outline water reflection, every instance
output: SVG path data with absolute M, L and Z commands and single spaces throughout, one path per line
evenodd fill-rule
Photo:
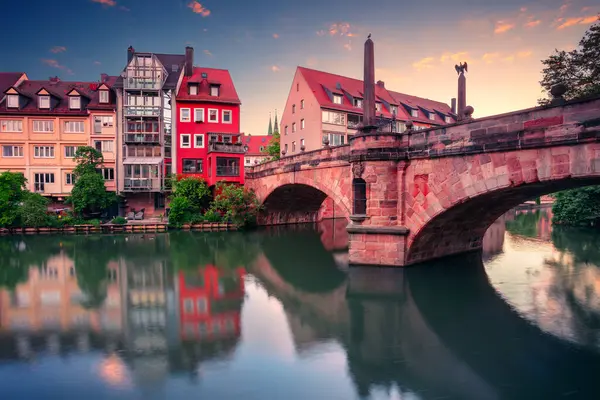
M 120 236 L 0 237 L 0 366 L 0 384 L 8 398 L 36 398 L 49 393 L 59 398 L 168 398 L 327 399 L 471 399 L 594 398 L 599 394 L 594 380 L 600 370 L 599 237 L 593 232 L 549 228 L 546 212 L 512 212 L 500 218 L 486 234 L 483 253 L 451 258 L 413 268 L 394 270 L 347 268 L 346 221 L 329 221 L 316 227 L 279 228 L 250 234 L 184 232 Z

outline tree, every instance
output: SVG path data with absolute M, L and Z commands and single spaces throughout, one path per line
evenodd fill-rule
M 19 210 L 18 208 L 26 192 L 25 183 L 26 185 L 26 180 L 23 174 L 7 171 L 0 174 L 0 226 L 4 227 L 13 226 L 19 222 Z
M 68 201 L 72 204 L 76 212 L 85 214 L 96 213 L 108 207 L 116 201 L 115 193 L 107 192 L 102 175 L 96 170 L 104 161 L 101 152 L 89 146 L 78 147 L 78 149 L 75 154 L 75 158 L 77 165 L 74 171 L 75 183 Z
M 22 205 L 19 210 L 21 223 L 25 226 L 32 227 L 37 227 L 46 226 L 48 223 L 48 216 L 47 212 L 48 208 L 49 200 L 41 195 L 37 193 L 26 192 L 23 197 Z
M 272 135 L 272 137 L 266 149 L 266 153 L 273 158 L 272 159 L 272 160 L 276 160 L 280 159 L 281 150 L 280 149 L 280 134 L 277 132 Z
M 543 77 L 540 83 L 543 89 L 549 94 L 551 87 L 559 83 L 566 84 L 567 90 L 564 96 L 566 100 L 570 100 L 600 94 L 600 23 L 596 23 L 589 28 L 579 43 L 578 48 L 568 52 L 563 50 L 561 51 L 557 50 L 545 60 L 541 60 L 544 67 L 542 72 Z M 549 99 L 540 99 L 539 104 L 548 104 Z
M 177 198 L 186 198 L 189 202 L 193 210 L 191 211 L 200 213 L 205 211 L 209 206 L 211 198 L 211 194 L 210 190 L 203 179 L 190 177 L 174 181 L 172 184 L 173 190 L 172 199 Z
M 216 195 L 211 206 L 211 210 L 223 216 L 240 227 L 249 227 L 255 225 L 258 214 L 261 208 L 261 204 L 256 195 L 252 190 L 236 185 L 218 182 L 215 189 Z

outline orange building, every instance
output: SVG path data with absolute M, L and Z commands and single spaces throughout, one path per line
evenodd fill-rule
M 72 82 L 62 81 L 57 77 L 42 81 L 30 80 L 23 74 L 3 91 L 0 100 L 0 171 L 22 172 L 27 179 L 29 190 L 59 200 L 70 193 L 74 182 L 73 171 L 76 164 L 73 157 L 78 147 L 90 145 L 102 152 L 105 160 L 101 172 L 106 182 L 107 189 L 115 190 L 116 131 L 116 97 L 111 88 L 116 78 L 102 74 L 100 82 Z M 0 84 L 14 73 L 0 75 Z

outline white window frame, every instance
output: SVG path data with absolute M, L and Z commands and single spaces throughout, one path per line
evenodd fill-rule
M 23 146 L 15 145 L 3 145 L 2 148 L 2 157 L 5 158 L 23 158 L 24 156 L 24 150 Z M 5 149 L 7 148 L 11 149 L 11 155 L 5 155 Z
M 301 146 L 305 146 L 305 139 L 302 139 L 300 140 Z
M 204 108 L 195 108 L 194 111 L 194 122 L 198 122 L 199 121 L 203 122 L 205 121 Z M 198 119 L 198 116 L 200 116 L 200 119 Z
M 54 147 L 55 146 L 34 146 L 34 158 L 46 159 L 55 158 Z
M 191 120 L 191 109 L 189 108 L 181 108 L 180 111 L 180 122 L 190 122 Z M 188 113 L 187 114 L 187 117 L 184 116 L 184 112 Z
M 23 132 L 23 121 L 21 120 L 1 120 L 0 123 L 0 131 L 3 132 L 12 133 Z
M 64 146 L 64 157 L 67 158 L 74 158 L 75 154 L 77 151 L 79 147 L 80 146 L 66 145 L 68 146 Z M 72 148 L 74 149 L 72 157 L 67 154 L 67 150 L 68 148 Z
M 101 153 L 105 153 L 110 152 L 110 153 L 114 152 L 114 141 L 112 140 L 102 140 L 96 139 L 98 140 L 93 140 L 93 147 L 96 148 L 96 143 L 98 142 L 102 143 L 100 145 L 101 150 L 100 151 Z
M 452 118 L 450 116 L 446 116 L 445 118 L 445 122 L 448 123 L 452 123 Z
M 105 181 L 114 181 L 114 177 L 115 173 L 114 168 L 100 168 L 99 171 Z M 110 176 L 110 170 L 112 170 L 112 179 Z
M 219 121 L 219 114 L 218 109 L 210 109 L 209 107 L 208 112 L 208 116 L 207 114 L 208 122 L 211 123 L 218 123 Z M 211 120 L 211 112 L 212 112 L 214 111 L 216 119 L 215 120 Z
M 301 127 L 300 128 L 301 130 L 305 129 L 305 119 L 301 119 L 300 124 Z
M 376 108 L 375 106 L 377 112 L 381 112 L 382 110 L 382 105 L 381 103 L 377 103 L 375 104 Z
M 211 85 L 210 88 L 210 92 L 211 96 L 216 97 L 218 97 L 220 94 L 220 87 L 217 85 Z M 215 91 L 216 89 L 216 93 Z
M 80 110 L 81 108 L 81 96 L 70 96 L 69 99 L 69 108 L 72 110 Z
M 105 89 L 101 89 L 103 90 L 99 90 L 99 103 L 100 103 L 104 104 L 109 103 L 109 91 Z
M 415 117 L 419 117 L 419 115 L 418 110 L 414 109 L 411 109 L 411 116 L 417 118 Z
M 66 172 L 65 175 L 65 185 L 74 185 L 75 180 L 74 173 L 72 172 Z
M 390 105 L 391 111 L 391 112 L 393 115 L 397 115 L 398 113 L 398 107 L 393 105 Z
M 232 117 L 233 114 L 231 110 L 222 110 L 222 114 L 221 119 L 222 123 L 227 124 L 233 124 Z M 229 121 L 226 121 L 225 119 L 225 115 L 228 114 L 229 114 Z
M 41 109 L 49 109 L 50 107 L 50 96 L 48 95 L 39 95 L 38 98 L 38 108 Z
M 358 108 L 362 108 L 363 106 L 363 100 L 358 98 L 355 98 L 354 101 L 354 106 Z
M 36 133 L 53 133 L 54 131 L 54 120 L 34 120 L 33 123 L 33 132 Z M 36 124 L 38 125 L 36 130 Z
M 194 140 L 193 145 L 194 148 L 204 148 L 205 146 L 204 134 L 194 134 L 193 137 Z M 200 138 L 201 140 L 201 144 L 199 145 L 197 145 L 197 139 Z
M 180 147 L 183 148 L 191 148 L 192 145 L 191 140 L 191 134 L 181 134 L 180 137 Z M 187 145 L 184 144 L 184 138 L 187 138 Z
M 333 103 L 335 104 L 339 104 L 339 105 L 343 104 L 343 96 L 338 94 L 333 94 Z
M 64 121 L 63 128 L 63 132 L 66 133 L 85 133 L 85 121 Z
M 433 113 L 429 113 L 429 120 L 435 120 L 435 113 L 431 112 Z
M 189 95 L 198 95 L 198 85 L 194 84 L 190 85 L 189 86 Z
M 18 108 L 19 106 L 19 95 L 17 94 L 8 94 L 6 97 L 6 103 L 8 108 Z

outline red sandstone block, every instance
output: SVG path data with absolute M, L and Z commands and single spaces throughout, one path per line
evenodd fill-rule
M 523 125 L 525 129 L 534 128 L 540 128 L 563 124 L 563 120 L 564 120 L 562 115 L 553 117 L 545 118 L 541 118 L 533 120 L 525 121 Z

